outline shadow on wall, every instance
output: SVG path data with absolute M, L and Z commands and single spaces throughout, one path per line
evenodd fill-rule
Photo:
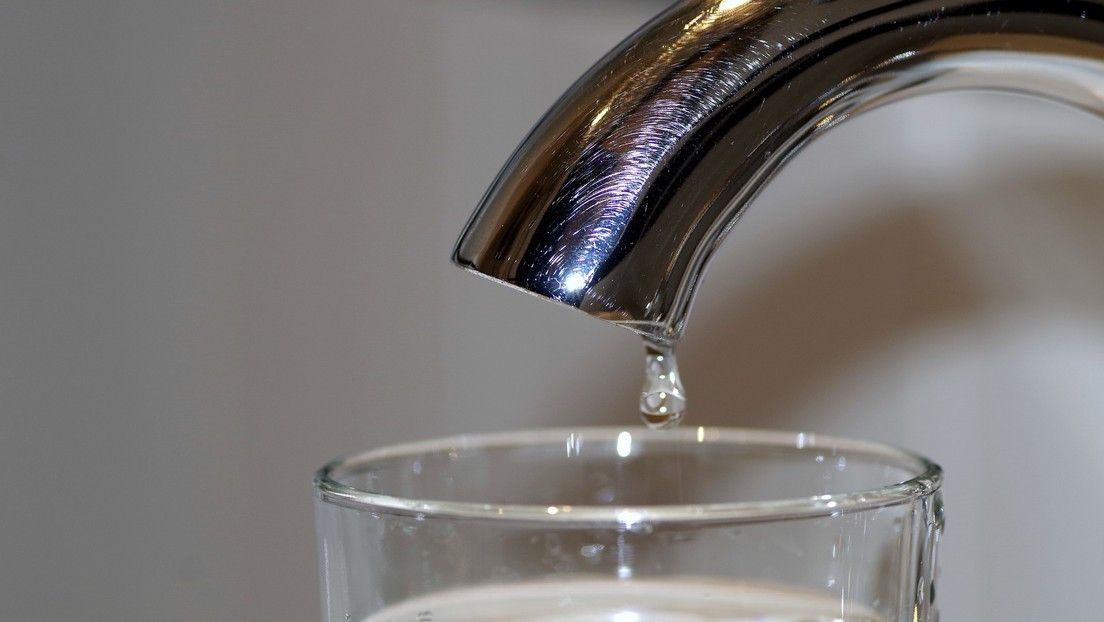
M 951 234 L 951 223 L 929 206 L 965 210 L 982 203 L 994 204 L 992 187 L 980 184 L 948 189 L 933 188 L 930 197 L 912 195 L 908 203 L 893 205 L 879 203 L 842 235 L 827 239 L 819 246 L 800 248 L 726 302 L 698 308 L 691 317 L 680 360 L 691 401 L 689 416 L 696 425 L 737 425 L 786 429 L 806 427 L 795 411 L 848 372 L 894 344 L 931 330 L 962 324 L 1009 304 L 1006 294 L 972 276 L 963 258 L 960 236 Z M 1001 193 L 1025 193 L 1052 199 L 1035 214 L 1062 229 L 1092 229 L 1078 241 L 1082 256 L 1104 264 L 1099 242 L 1104 230 L 1104 211 L 1086 208 L 1098 198 L 1102 183 L 1094 171 L 1066 172 L 1060 175 L 1023 175 L 1017 183 L 1002 186 Z M 594 404 L 593 423 L 626 424 L 626 395 L 637 395 L 640 385 L 611 386 L 608 378 L 593 377 L 589 386 L 579 387 L 579 402 Z M 1069 304 L 1099 308 L 1104 304 L 1104 287 L 1092 292 L 1066 285 Z M 1017 229 L 1012 237 L 1029 237 L 1035 233 L 1012 214 L 1003 225 Z M 701 287 L 715 287 L 723 275 L 714 270 Z
M 694 415 L 705 425 L 722 425 L 736 420 L 745 425 L 786 428 L 794 406 L 816 394 L 837 375 L 892 342 L 939 325 L 947 325 L 977 312 L 986 300 L 955 261 L 956 253 L 939 230 L 940 222 L 912 205 L 882 208 L 874 218 L 858 222 L 855 227 L 824 245 L 806 249 L 772 271 L 736 298 L 693 319 L 712 345 L 701 346 L 701 338 L 688 338 L 689 345 L 700 354 L 689 359 L 685 374 L 696 381 L 692 392 L 701 411 Z

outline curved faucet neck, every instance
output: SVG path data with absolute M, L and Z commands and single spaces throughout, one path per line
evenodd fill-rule
M 813 137 L 864 110 L 917 94 L 956 89 L 996 89 L 1037 95 L 1104 114 L 1104 0 L 835 0 L 686 0 L 671 7 L 613 50 L 572 87 L 541 120 L 502 169 L 460 238 L 453 261 L 468 269 L 629 328 L 655 341 L 670 342 L 681 336 L 697 286 L 714 249 L 771 175 Z

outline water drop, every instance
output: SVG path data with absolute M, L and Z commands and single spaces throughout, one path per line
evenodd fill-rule
M 675 356 L 671 346 L 650 341 L 646 341 L 645 377 L 640 400 L 641 415 L 645 423 L 653 429 L 662 429 L 676 426 L 683 416 L 686 406 L 685 392 L 680 378 Z

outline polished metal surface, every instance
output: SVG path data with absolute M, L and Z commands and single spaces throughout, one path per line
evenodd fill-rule
M 769 177 L 809 139 L 866 109 L 914 95 L 954 89 L 993 89 L 1036 95 L 1104 114 L 1104 0 L 684 0 L 669 8 L 608 54 L 557 102 L 515 152 L 492 186 L 458 242 L 453 261 L 473 271 L 627 327 L 655 340 L 673 341 L 681 334 L 697 284 L 714 249 Z

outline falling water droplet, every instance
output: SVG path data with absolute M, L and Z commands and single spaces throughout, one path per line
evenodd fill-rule
M 679 423 L 685 411 L 686 403 L 685 392 L 680 378 L 676 359 L 671 346 L 650 341 L 646 341 L 645 377 L 640 402 L 640 409 L 643 420 L 650 428 L 659 429 L 674 427 Z

